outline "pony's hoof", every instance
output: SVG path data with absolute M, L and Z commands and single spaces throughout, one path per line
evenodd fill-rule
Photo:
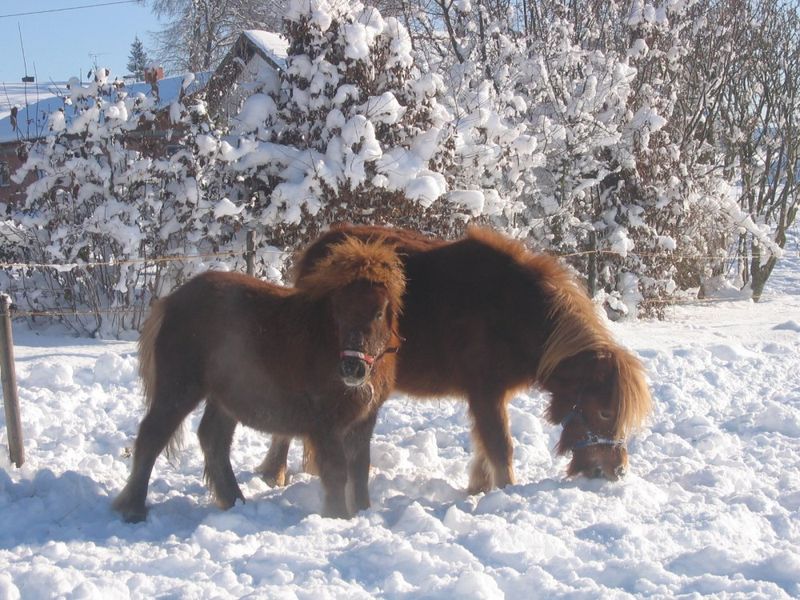
M 336 506 L 326 506 L 322 512 L 322 517 L 329 518 L 348 519 L 352 517 L 346 507 Z
M 256 468 L 256 472 L 264 482 L 272 487 L 284 487 L 287 482 L 287 474 L 285 465 L 281 465 L 276 467 L 268 457 Z
M 138 503 L 134 504 L 130 502 L 129 495 L 124 491 L 112 502 L 112 509 L 120 514 L 124 521 L 128 523 L 138 523 L 146 520 L 147 514 L 147 509 L 143 504 L 139 505 Z
M 119 512 L 124 522 L 133 524 L 145 521 L 147 517 L 147 508 L 120 508 L 115 506 L 114 509 Z
M 123 520 L 127 523 L 133 524 L 143 522 L 146 520 L 147 515 L 147 511 L 137 511 L 123 514 Z
M 365 500 L 357 501 L 355 503 L 355 512 L 359 512 L 363 510 L 367 510 L 370 508 L 371 504 L 369 500 Z
M 287 479 L 285 471 L 281 471 L 277 473 L 260 473 L 261 478 L 265 483 L 271 487 L 284 487 L 286 484 L 286 479 Z
M 228 510 L 234 507 L 237 503 L 246 504 L 245 498 L 241 495 L 239 495 L 232 499 L 228 498 L 224 499 L 216 498 L 214 500 L 215 505 L 222 510 Z

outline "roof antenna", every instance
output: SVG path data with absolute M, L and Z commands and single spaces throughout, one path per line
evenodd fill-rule
M 27 68 L 27 64 L 25 54 L 23 39 L 20 22 L 18 22 L 18 29 L 19 33 L 20 45 L 22 53 L 25 74 L 22 79 L 22 83 L 33 83 L 36 79 L 33 77 L 28 75 Z

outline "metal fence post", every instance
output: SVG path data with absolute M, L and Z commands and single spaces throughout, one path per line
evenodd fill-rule
M 10 457 L 11 461 L 19 468 L 24 462 L 24 453 L 15 369 L 11 320 L 11 298 L 6 294 L 0 294 L 0 378 L 2 382 L 3 396 Z

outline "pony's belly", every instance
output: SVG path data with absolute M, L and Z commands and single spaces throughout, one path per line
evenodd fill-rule
M 448 395 L 455 396 L 463 396 L 466 392 L 466 387 L 461 380 L 460 374 L 454 371 L 440 358 L 425 357 L 421 360 L 416 359 L 418 355 L 414 355 L 410 349 L 398 361 L 395 384 L 397 390 L 413 396 L 430 397 L 436 397 Z
M 241 423 L 251 428 L 270 433 L 301 434 L 309 430 L 309 422 L 314 418 L 313 411 L 309 409 L 309 400 L 301 394 L 294 395 L 280 394 L 272 390 L 240 390 L 229 391 L 226 399 L 221 403 L 221 407 L 234 418 Z
M 284 390 L 269 389 L 255 390 L 238 390 L 238 393 L 228 394 L 226 399 L 220 404 L 221 408 L 242 424 L 264 432 L 292 435 L 302 435 L 321 429 L 340 429 L 364 418 L 371 409 L 373 391 L 366 389 L 349 391 L 342 393 L 317 394 L 307 391 L 289 393 Z

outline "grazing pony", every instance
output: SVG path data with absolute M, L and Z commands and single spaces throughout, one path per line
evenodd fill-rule
M 230 463 L 230 446 L 238 422 L 265 432 L 305 436 L 317 450 L 320 474 L 325 494 L 323 514 L 336 517 L 350 516 L 345 497 L 345 483 L 351 481 L 356 510 L 368 507 L 369 442 L 378 410 L 394 385 L 398 336 L 394 333 L 405 287 L 402 265 L 391 244 L 380 238 L 370 243 L 341 235 L 326 251 L 326 255 L 306 272 L 302 290 L 277 286 L 237 273 L 207 272 L 196 277 L 153 306 L 139 342 L 140 374 L 143 380 L 147 412 L 139 428 L 129 480 L 113 505 L 129 523 L 146 519 L 145 502 L 149 478 L 157 456 L 169 443 L 172 450 L 178 441 L 173 438 L 184 418 L 205 398 L 206 407 L 197 432 L 205 459 L 205 478 L 220 508 L 232 507 L 237 498 L 244 501 Z
M 308 273 L 344 235 L 368 240 L 380 236 L 393 245 L 404 260 L 407 283 L 399 332 L 404 340 L 397 364 L 396 389 L 411 395 L 424 397 L 463 396 L 469 402 L 475 451 L 468 491 L 475 493 L 515 483 L 506 404 L 517 391 L 536 383 L 552 395 L 545 417 L 552 423 L 564 426 L 556 451 L 560 454 L 573 453 L 566 472 L 616 480 L 625 473 L 628 461 L 626 439 L 650 412 L 651 400 L 642 365 L 635 356 L 615 342 L 595 310 L 595 306 L 566 269 L 554 257 L 532 253 L 519 243 L 487 229 L 471 229 L 465 238 L 452 242 L 432 239 L 404 230 L 357 226 L 341 226 L 325 233 L 299 256 L 296 285 L 303 287 Z M 283 483 L 289 439 L 273 435 L 272 447 L 259 470 L 267 480 Z

